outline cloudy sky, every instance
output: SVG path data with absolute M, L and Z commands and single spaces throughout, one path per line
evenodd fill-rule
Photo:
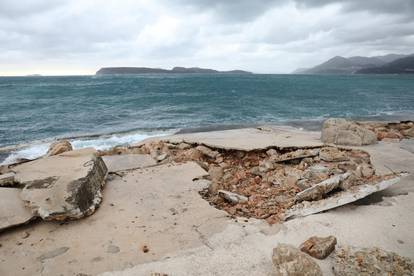
M 21 75 L 37 73 L 53 75 L 72 74 L 93 74 L 98 68 L 106 66 L 141 66 L 170 68 L 174 66 L 195 66 L 219 69 L 243 69 L 261 73 L 287 73 L 299 67 L 305 67 L 317 64 L 333 56 L 376 55 L 391 53 L 414 53 L 414 0 L 219 0 L 24 0 L 0 0 L 0 75 Z

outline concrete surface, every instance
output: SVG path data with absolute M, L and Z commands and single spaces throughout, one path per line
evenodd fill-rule
M 114 155 L 102 156 L 102 158 L 108 168 L 108 172 L 116 172 L 134 169 L 143 168 L 156 165 L 157 163 L 150 155 L 144 154 L 124 154 L 122 155 Z

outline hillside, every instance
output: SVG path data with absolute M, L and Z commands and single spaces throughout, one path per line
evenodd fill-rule
M 401 58 L 389 63 L 382 66 L 374 67 L 370 68 L 362 69 L 357 72 L 359 74 L 414 74 L 414 55 L 412 55 L 407 57 Z
M 136 67 L 105 67 L 107 68 L 102 68 L 97 71 L 95 75 L 121 74 L 187 74 L 191 73 L 204 74 L 251 74 L 251 72 L 244 71 L 240 70 L 224 71 L 194 67 L 190 68 L 182 67 L 175 67 L 171 70 L 158 68 Z

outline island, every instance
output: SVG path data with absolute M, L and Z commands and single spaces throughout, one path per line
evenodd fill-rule
M 184 67 L 175 67 L 171 70 L 158 68 L 136 67 L 106 67 L 99 69 L 96 73 L 96 75 L 107 75 L 130 74 L 252 74 L 251 72 L 240 70 L 220 71 L 212 69 L 208 69 L 195 67 L 188 68 Z

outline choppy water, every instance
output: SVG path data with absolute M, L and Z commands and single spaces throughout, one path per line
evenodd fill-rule
M 307 127 L 317 126 L 323 118 L 330 117 L 374 118 L 413 118 L 414 110 L 414 76 L 326 76 L 304 75 L 145 75 L 111 76 L 45 77 L 0 77 L 0 147 L 14 146 L 28 143 L 32 146 L 14 150 L 14 154 L 8 157 L 8 162 L 17 157 L 35 157 L 45 152 L 49 140 L 59 137 L 72 137 L 76 147 L 94 146 L 100 148 L 137 141 L 150 136 L 171 133 L 180 129 L 228 126 L 232 125 L 285 124 Z

